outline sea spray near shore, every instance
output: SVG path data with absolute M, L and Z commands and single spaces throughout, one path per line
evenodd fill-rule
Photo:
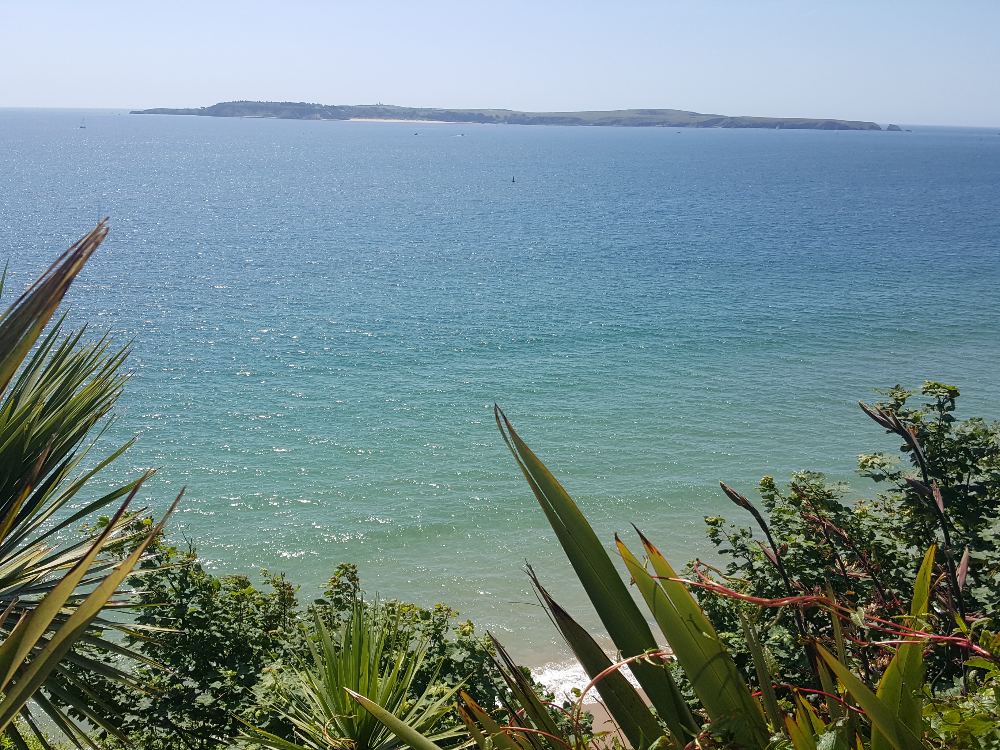
M 961 386 L 963 414 L 1000 418 L 998 268 L 1000 140 L 972 130 L 924 130 L 888 138 L 868 133 L 512 128 L 423 125 L 420 139 L 407 124 L 135 117 L 87 112 L 87 130 L 78 130 L 79 112 L 1 112 L 0 236 L 12 262 L 8 290 L 17 290 L 99 217 L 111 214 L 112 235 L 73 290 L 73 320 L 135 340 L 134 372 L 114 436 L 143 435 L 110 484 L 130 467 L 163 466 L 147 497 L 155 503 L 189 486 L 173 527 L 193 540 L 214 571 L 285 570 L 310 600 L 340 560 L 359 562 L 365 590 L 428 604 L 446 602 L 494 633 L 528 664 L 558 663 L 565 651 L 534 601 L 520 567 L 527 558 L 571 614 L 595 626 L 558 547 L 492 423 L 492 404 L 499 401 L 521 434 L 562 480 L 606 540 L 635 521 L 677 564 L 706 551 L 701 516 L 728 509 L 715 484 L 719 478 L 749 494 L 759 477 L 812 467 L 853 483 L 853 495 L 873 492 L 852 474 L 857 453 L 897 449 L 853 405 L 877 387 L 935 379 Z
M 571 693 L 575 688 L 581 691 L 589 684 L 590 679 L 580 664 L 574 660 L 569 660 L 558 662 L 550 662 L 532 668 L 532 675 L 535 680 L 543 685 L 554 694 L 557 704 L 565 701 L 574 702 L 578 698 Z M 636 688 L 641 687 L 627 668 L 621 668 L 621 672 Z M 594 703 L 599 699 L 599 695 L 594 691 L 587 694 L 585 703 Z

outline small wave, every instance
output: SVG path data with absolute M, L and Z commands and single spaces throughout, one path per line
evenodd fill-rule
M 557 702 L 576 700 L 571 692 L 575 688 L 583 690 L 591 680 L 577 660 L 564 662 L 552 662 L 532 669 L 532 675 L 535 680 L 543 685 L 554 694 Z M 629 669 L 624 668 L 620 671 L 635 687 L 639 686 Z M 596 693 L 591 692 L 586 703 L 595 702 L 597 698 Z

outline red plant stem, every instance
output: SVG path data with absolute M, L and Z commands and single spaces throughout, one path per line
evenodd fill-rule
M 575 722 L 576 726 L 580 727 L 580 722 L 579 718 L 582 713 L 583 702 L 588 692 L 600 681 L 609 674 L 619 670 L 622 666 L 641 659 L 657 657 L 663 659 L 673 656 L 672 652 L 662 651 L 657 652 L 645 653 L 628 658 L 614 664 L 602 671 L 590 681 L 581 693 L 580 696 L 574 704 Z
M 809 595 L 771 599 L 742 594 L 715 582 L 705 576 L 696 563 L 694 568 L 703 582 L 690 581 L 686 579 L 666 577 L 662 579 L 687 585 L 705 589 L 721 595 L 766 607 L 781 607 L 793 605 L 804 606 L 822 606 L 843 620 L 850 620 L 851 611 L 825 596 Z M 967 638 L 955 636 L 947 636 L 921 631 L 878 617 L 866 616 L 865 620 L 868 628 L 878 630 L 889 634 L 932 641 L 944 644 L 961 646 L 993 662 L 997 662 L 996 657 Z M 873 645 L 854 639 L 849 640 L 861 645 Z M 653 578 L 661 579 L 659 575 Z
M 860 714 L 867 715 L 866 712 L 857 707 L 850 704 L 839 696 L 828 693 L 824 691 L 799 687 L 784 683 L 776 683 L 771 687 L 784 687 L 801 692 L 805 692 L 822 695 L 836 700 L 850 709 L 855 711 Z M 759 697 L 763 694 L 760 692 L 756 692 L 751 694 L 754 697 Z
M 673 656 L 672 652 L 662 651 L 659 652 L 645 653 L 628 658 L 614 664 L 604 670 L 594 677 L 582 692 L 580 697 L 576 702 L 581 706 L 586 693 L 607 675 L 618 670 L 622 666 L 641 659 L 648 658 L 658 657 L 662 659 Z
M 573 711 L 574 715 L 573 722 L 578 734 L 581 726 L 580 717 L 583 713 L 583 700 L 596 684 L 613 672 L 616 672 L 624 666 L 640 659 L 650 659 L 654 657 L 664 659 L 674 655 L 669 651 L 656 651 L 649 653 L 637 654 L 614 664 L 602 671 L 590 681 L 573 704 Z M 620 737 L 622 728 L 615 722 Z M 614 717 L 610 718 L 614 722 Z

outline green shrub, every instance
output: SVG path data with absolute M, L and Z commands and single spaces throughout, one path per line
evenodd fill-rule
M 922 551 L 932 544 L 939 544 L 938 571 L 948 579 L 950 565 L 958 574 L 965 549 L 969 550 L 964 586 L 952 602 L 954 587 L 942 582 L 934 625 L 937 633 L 949 635 L 954 625 L 949 609 L 962 610 L 968 621 L 1000 614 L 1000 425 L 976 417 L 960 422 L 954 416 L 959 390 L 930 381 L 918 392 L 896 386 L 881 393 L 887 400 L 876 404 L 882 415 L 894 415 L 912 440 L 904 439 L 900 449 L 905 462 L 881 452 L 859 455 L 859 474 L 885 487 L 873 502 L 844 503 L 845 487 L 828 483 L 822 473 L 797 472 L 784 490 L 770 477 L 764 477 L 758 486 L 770 539 L 762 536 L 760 525 L 728 524 L 723 517 L 706 517 L 708 537 L 728 562 L 714 575 L 742 594 L 767 598 L 825 591 L 828 585 L 839 600 L 883 618 L 899 617 L 912 594 L 914 579 Z M 804 652 L 797 642 L 804 633 L 788 612 L 766 616 L 758 623 L 766 647 L 785 681 L 794 683 L 812 670 Z M 699 596 L 712 621 L 731 644 L 742 667 L 750 662 L 738 615 L 747 608 L 731 598 L 707 593 Z M 955 649 L 939 649 L 932 655 L 931 686 L 945 690 L 964 673 L 962 654 Z M 870 681 L 878 680 L 878 648 L 858 648 L 859 666 Z M 829 622 L 815 612 L 804 615 L 804 625 L 812 636 L 831 637 Z M 917 392 L 930 400 L 918 407 L 910 404 Z M 938 487 L 945 511 L 940 511 L 932 491 Z M 731 489 L 729 494 L 740 507 L 743 502 Z M 770 558 L 779 558 L 784 574 Z M 868 641 L 867 632 L 854 634 Z M 696 576 L 691 566 L 685 573 Z
M 142 574 L 131 581 L 140 591 L 130 601 L 138 632 L 125 638 L 128 645 L 148 661 L 131 663 L 108 651 L 100 652 L 105 661 L 128 669 L 143 689 L 109 681 L 93 672 L 82 676 L 100 700 L 115 708 L 121 717 L 120 728 L 134 745 L 144 748 L 209 748 L 227 744 L 242 726 L 235 716 L 252 712 L 257 702 L 254 690 L 262 670 L 287 649 L 287 635 L 297 627 L 298 614 L 295 588 L 281 576 L 262 571 L 256 587 L 247 576 L 231 575 L 216 577 L 202 567 L 193 548 L 183 551 L 159 539 L 152 556 L 144 561 Z
M 160 538 L 132 582 L 139 592 L 130 600 L 135 626 L 149 630 L 126 637 L 126 644 L 148 661 L 136 662 L 102 648 L 90 648 L 89 656 L 127 672 L 135 681 L 132 686 L 120 684 L 93 670 L 75 669 L 74 674 L 99 700 L 119 716 L 119 727 L 133 745 L 149 750 L 198 749 L 225 747 L 250 724 L 282 739 L 293 739 L 293 725 L 262 695 L 273 682 L 276 669 L 306 657 L 320 637 L 315 625 L 316 615 L 335 632 L 346 620 L 363 593 L 355 564 L 339 564 L 321 597 L 303 609 L 298 600 L 299 589 L 281 576 L 262 570 L 258 583 L 243 575 L 214 575 L 202 567 L 192 546 L 183 551 Z M 456 622 L 458 613 L 443 604 L 428 608 L 392 600 L 378 605 L 403 630 L 425 643 L 426 656 L 420 661 L 410 687 L 413 698 L 429 690 L 463 687 L 486 705 L 497 705 L 502 689 L 492 670 L 491 646 L 476 636 L 472 622 Z M 99 738 L 109 749 L 121 744 L 104 731 Z M 127 541 L 114 548 L 120 557 L 130 551 Z M 146 525 L 143 519 L 132 519 L 135 529 Z M 450 715 L 445 722 L 454 727 L 459 719 Z

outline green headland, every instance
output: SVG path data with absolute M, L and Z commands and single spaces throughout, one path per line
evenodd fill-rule
M 319 120 L 349 120 L 353 119 L 496 124 L 593 126 L 800 129 L 835 130 L 882 130 L 875 122 L 815 118 L 790 118 L 717 115 L 670 109 L 638 109 L 607 111 L 554 112 L 527 112 L 499 109 L 459 109 L 413 108 L 388 105 L 325 105 L 312 103 L 235 101 L 220 103 L 207 107 L 181 109 L 159 108 L 134 111 L 130 114 L 153 114 Z

